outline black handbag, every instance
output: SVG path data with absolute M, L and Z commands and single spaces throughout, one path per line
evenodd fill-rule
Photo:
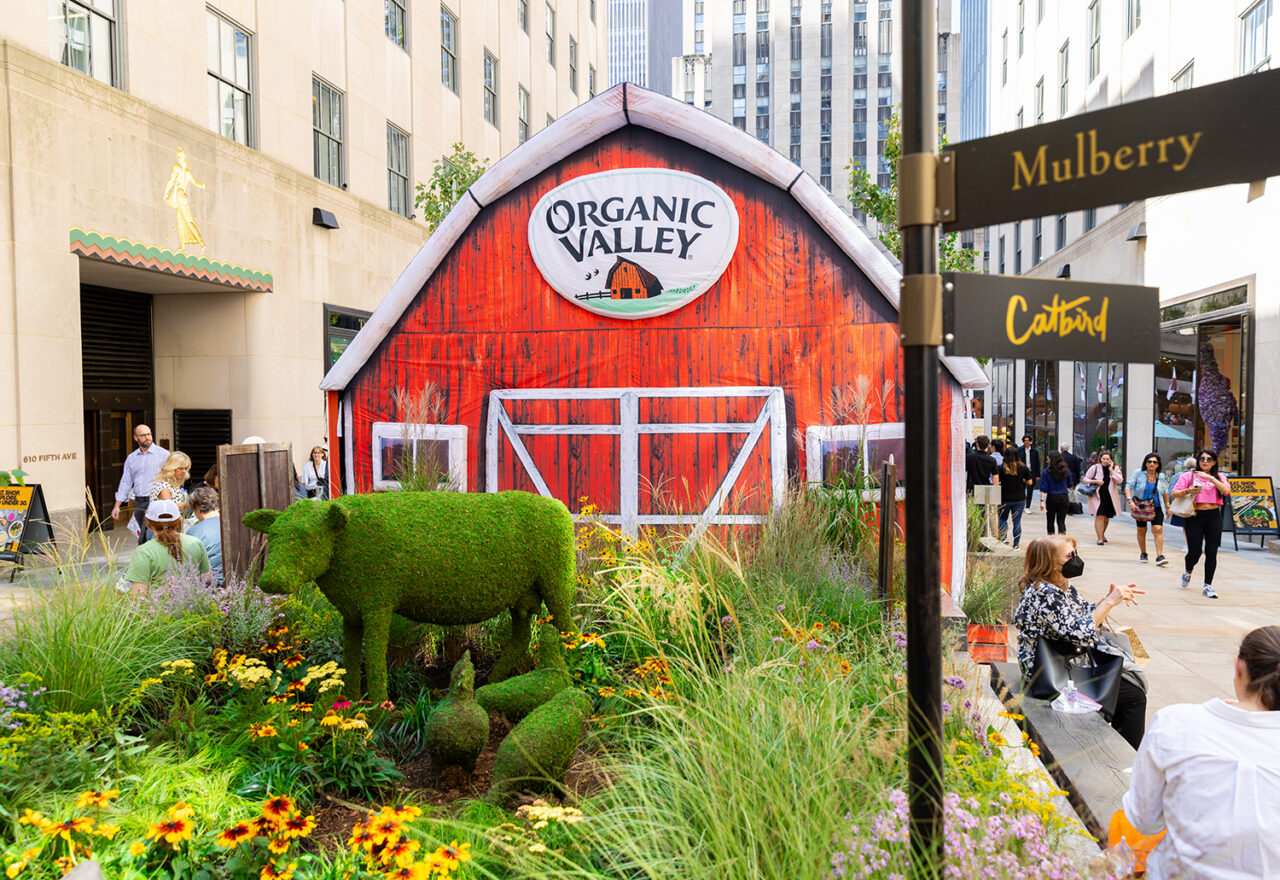
M 1068 511 L 1068 515 L 1078 515 L 1083 514 L 1084 510 L 1081 502 L 1069 502 Z
M 1042 636 L 1037 639 L 1031 676 L 1025 691 L 1029 696 L 1052 701 L 1072 680 L 1078 691 L 1101 705 L 1107 716 L 1114 716 L 1123 668 L 1123 657 L 1091 647 L 1083 648 Z

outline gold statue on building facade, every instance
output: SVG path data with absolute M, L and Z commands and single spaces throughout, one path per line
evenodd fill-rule
M 164 190 L 163 201 L 176 211 L 176 230 L 179 251 L 184 252 L 187 245 L 199 245 L 200 255 L 204 255 L 205 243 L 191 211 L 189 192 L 190 186 L 205 190 L 205 185 L 194 177 L 189 168 L 184 148 L 179 147 L 177 151 L 177 159 L 172 167 L 170 176 Z

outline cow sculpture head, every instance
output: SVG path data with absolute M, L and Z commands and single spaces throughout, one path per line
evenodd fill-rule
M 264 509 L 249 512 L 243 517 L 244 525 L 268 536 L 268 551 L 266 563 L 258 582 L 259 589 L 272 594 L 291 594 L 305 584 L 318 578 L 328 570 L 332 558 L 335 535 L 346 526 L 348 515 L 346 510 L 333 501 L 299 501 L 283 511 Z

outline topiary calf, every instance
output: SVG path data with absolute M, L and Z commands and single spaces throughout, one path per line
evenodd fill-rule
M 500 713 L 515 724 L 561 691 L 572 686 L 573 680 L 563 656 L 561 637 L 555 627 L 545 623 L 539 630 L 539 642 L 537 650 L 537 668 L 530 672 L 486 685 L 475 692 L 475 700 L 487 711 Z
M 244 524 L 268 535 L 268 555 L 258 586 L 267 593 L 291 593 L 312 580 L 343 616 L 346 694 L 356 700 L 360 695 L 362 659 L 371 701 L 386 700 L 386 654 L 389 629 L 393 613 L 424 623 L 455 625 L 479 623 L 509 609 L 513 632 L 489 678 L 495 682 L 510 676 L 529 646 L 532 620 L 544 604 L 561 631 L 575 631 L 569 612 L 576 576 L 573 519 L 562 502 L 525 492 L 510 491 L 497 493 L 407 492 L 344 496 L 332 501 L 297 501 L 284 511 L 258 510 L 245 514 Z
M 499 746 L 495 758 L 492 784 L 484 799 L 490 803 L 498 804 L 516 792 L 525 789 L 545 789 L 562 783 L 581 739 L 583 725 L 592 708 L 592 700 L 579 688 L 570 688 L 560 692 L 550 700 L 532 711 L 525 719 L 515 726 Z

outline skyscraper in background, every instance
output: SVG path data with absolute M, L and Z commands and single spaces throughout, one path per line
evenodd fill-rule
M 681 0 L 608 0 L 608 40 L 610 85 L 625 81 L 665 94 L 671 94 L 671 58 L 681 54 Z
M 670 94 L 756 135 L 812 175 L 848 210 L 849 162 L 869 170 L 878 184 L 887 187 L 891 172 L 883 151 L 900 98 L 900 48 L 894 22 L 900 19 L 898 0 L 683 0 L 683 52 L 671 60 L 673 82 Z M 948 84 L 960 82 L 960 38 L 952 23 L 952 0 L 940 0 L 938 8 L 938 120 L 940 133 L 959 125 L 959 102 L 949 103 Z
M 960 0 L 960 20 L 959 29 L 962 41 L 961 62 L 961 87 L 960 96 L 962 123 L 960 127 L 953 130 L 953 141 L 965 141 L 979 138 L 987 135 L 987 109 L 989 81 L 988 76 L 988 0 Z

